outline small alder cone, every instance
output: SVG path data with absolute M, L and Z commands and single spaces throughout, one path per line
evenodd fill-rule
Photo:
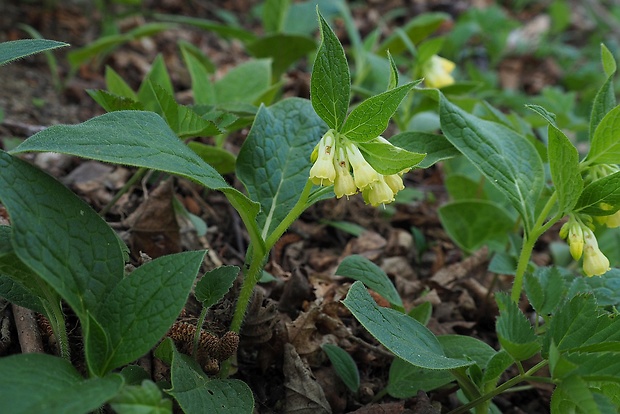
M 225 334 L 220 338 L 201 329 L 196 358 L 199 363 L 207 374 L 216 374 L 220 368 L 220 362 L 226 360 L 236 352 L 239 344 L 239 337 L 237 333 L 230 331 Z M 196 326 L 187 322 L 175 322 L 167 334 L 175 343 L 179 351 L 190 356 L 193 350 L 193 342 L 196 331 Z

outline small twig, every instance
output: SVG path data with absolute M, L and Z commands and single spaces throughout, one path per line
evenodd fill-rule
M 44 353 L 43 343 L 40 331 L 36 320 L 34 311 L 12 304 L 12 309 L 17 330 L 18 337 L 22 353 Z

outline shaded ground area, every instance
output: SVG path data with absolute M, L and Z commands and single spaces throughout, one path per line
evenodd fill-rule
M 276 246 L 265 269 L 277 279 L 260 285 L 254 297 L 241 336 L 236 377 L 248 382 L 255 395 L 258 412 L 267 413 L 308 406 L 330 408 L 333 412 L 384 413 L 431 413 L 458 406 L 451 388 L 400 401 L 387 396 L 374 401 L 386 385 L 392 357 L 359 324 L 340 303 L 352 281 L 333 274 L 340 261 L 351 254 L 361 254 L 381 266 L 393 280 L 407 309 L 428 300 L 434 306 L 429 328 L 436 334 L 474 335 L 497 348 L 494 326 L 496 311 L 491 292 L 510 287 L 510 278 L 495 277 L 486 271 L 489 258 L 484 250 L 467 257 L 452 243 L 439 224 L 437 208 L 446 198 L 440 166 L 408 173 L 405 186 L 418 192 L 410 201 L 377 209 L 364 205 L 360 197 L 322 202 L 305 212 Z M 225 264 L 242 265 L 248 239 L 237 216 L 224 197 L 184 181 L 146 177 L 117 202 L 105 218 L 131 247 L 133 261 L 138 265 L 141 251 L 152 257 L 188 249 L 208 248 L 209 268 Z M 103 65 L 86 65 L 73 77 L 69 77 L 64 51 L 58 51 L 60 77 L 69 81 L 63 89 L 55 90 L 45 56 L 41 55 L 0 68 L 0 106 L 6 115 L 0 127 L 0 138 L 5 149 L 10 147 L 13 137 L 24 138 L 51 124 L 82 122 L 103 112 L 84 91 L 104 87 Z M 163 54 L 180 101 L 188 100 L 189 78 L 176 49 L 178 39 L 186 39 L 206 51 L 221 73 L 247 58 L 241 46 L 200 30 L 180 28 L 124 45 L 104 60 L 135 88 L 141 82 L 157 52 Z M 12 0 L 0 6 L 0 41 L 25 37 L 14 22 L 22 22 L 36 28 L 43 36 L 81 46 L 97 38 L 100 18 L 92 8 L 78 4 L 59 4 L 51 8 Z M 67 184 L 98 211 L 105 206 L 133 173 L 131 169 L 70 158 L 40 154 L 30 160 Z M 397 7 L 404 7 L 403 21 L 421 12 L 442 10 L 456 15 L 476 2 L 421 1 L 374 1 L 353 6 L 353 13 L 362 34 L 375 27 L 381 15 Z M 210 2 L 163 0 L 150 2 L 147 9 L 214 19 L 224 10 L 237 16 L 249 29 L 258 29 L 250 14 L 257 2 L 248 0 Z M 348 391 L 334 371 L 320 346 L 326 343 L 337 344 L 353 356 L 360 371 L 362 385 L 357 396 Z M 499 397 L 494 400 L 503 413 L 540 413 L 548 411 L 549 389 L 534 389 Z M 219 336 L 225 332 L 232 316 L 235 291 L 231 291 L 227 297 L 210 311 L 207 329 Z M 307 63 L 302 61 L 286 74 L 284 95 L 307 97 L 309 79 Z M 175 219 L 171 198 L 180 200 L 188 211 L 202 218 L 208 227 L 205 237 L 197 237 L 189 223 Z M 227 149 L 236 153 L 248 130 L 237 132 L 227 142 Z M 179 322 L 196 322 L 196 306 L 191 300 Z M 16 337 L 4 352 L 21 352 Z M 128 28 L 144 23 L 139 18 L 122 20 Z M 43 343 L 49 348 L 47 333 L 43 330 Z M 535 258 L 542 264 L 549 260 L 543 256 Z M 240 188 L 233 176 L 225 177 Z M 344 37 L 342 27 L 335 28 Z

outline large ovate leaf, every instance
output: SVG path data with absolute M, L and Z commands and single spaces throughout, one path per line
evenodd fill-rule
M 343 276 L 360 281 L 390 302 L 393 305 L 402 309 L 403 305 L 402 301 L 392 282 L 381 268 L 366 258 L 360 255 L 349 255 L 340 264 L 335 273 L 337 275 Z
M 620 127 L 620 106 L 616 106 L 605 115 L 597 126 L 591 139 L 591 143 L 589 152 L 585 160 L 597 164 L 605 163 L 614 164 L 620 163 L 620 140 L 618 140 L 618 131 Z
M 114 374 L 101 378 L 84 379 L 68 361 L 60 358 L 44 354 L 19 354 L 0 358 L 0 406 L 3 412 L 14 414 L 48 413 L 61 414 L 72 414 L 89 413 L 96 410 L 107 401 L 118 393 L 123 383 L 122 376 Z
M 321 43 L 315 59 L 311 77 L 310 94 L 313 108 L 331 129 L 339 130 L 345 119 L 349 104 L 351 85 L 348 63 L 343 48 L 338 39 L 328 24 L 317 10 L 321 35 Z
M 237 160 L 237 175 L 246 187 L 250 198 L 259 202 L 262 208 L 257 218 L 257 223 L 265 239 L 272 232 L 297 202 L 304 187 L 309 178 L 310 156 L 314 147 L 327 128 L 320 118 L 316 116 L 307 100 L 292 98 L 281 101 L 270 107 L 261 107 L 256 116 L 253 126 L 240 151 Z
M 447 370 L 468 366 L 473 363 L 462 359 L 450 358 L 445 355 L 440 343 L 430 330 L 412 318 L 402 313 L 392 309 L 379 307 L 372 297 L 367 291 L 362 282 L 357 281 L 351 287 L 343 303 L 366 329 L 380 342 L 395 355 L 412 364 L 419 367 L 437 370 Z
M 386 129 L 390 119 L 397 109 L 403 99 L 421 80 L 418 80 L 387 91 L 369 98 L 365 100 L 355 107 L 346 120 L 340 131 L 349 139 L 358 143 L 370 141 L 383 133 Z
M 195 286 L 195 295 L 197 300 L 203 303 L 204 308 L 208 308 L 213 305 L 223 297 L 229 290 L 232 286 L 240 270 L 238 266 L 221 266 L 206 273 Z
M 584 185 L 580 172 L 579 165 L 579 155 L 577 150 L 563 132 L 553 125 L 551 123 L 548 128 L 548 154 L 550 171 L 554 186 L 556 190 L 558 198 L 558 207 L 561 212 L 570 212 L 577 202 Z
M 25 162 L 4 152 L 0 152 L 0 200 L 8 210 L 12 223 L 12 244 L 17 257 L 60 294 L 80 317 L 86 314 L 87 308 L 94 311 L 122 278 L 124 262 L 119 240 L 111 228 L 84 202 L 53 178 Z
M 249 229 L 256 224 L 249 219 L 258 213 L 259 205 L 253 202 L 232 187 L 210 166 L 180 141 L 161 117 L 152 112 L 134 111 L 119 111 L 102 115 L 78 125 L 59 125 L 53 126 L 32 136 L 13 151 L 17 153 L 32 151 L 47 151 L 63 153 L 103 161 L 159 170 L 178 175 L 195 181 L 209 188 L 224 192 L 235 208 L 247 212 L 242 217 Z
M 204 251 L 194 251 L 164 256 L 142 265 L 119 283 L 106 300 L 96 316 L 103 329 L 109 336 L 109 345 L 105 354 L 98 352 L 104 344 L 87 346 L 87 358 L 90 368 L 100 375 L 134 360 L 149 351 L 166 332 L 175 320 L 184 306 L 205 253 Z M 100 337 L 88 335 L 87 341 L 97 341 Z
M 440 102 L 440 119 L 443 132 L 449 141 L 471 161 L 473 165 L 495 185 L 510 201 L 513 206 L 521 215 L 526 232 L 529 232 L 535 221 L 535 207 L 544 186 L 544 173 L 541 159 L 533 145 L 525 138 L 512 130 L 499 124 L 481 119 L 467 113 L 451 103 L 442 96 Z
M 227 103 L 236 103 L 259 104 L 258 100 L 267 92 L 270 87 L 272 78 L 271 67 L 271 59 L 257 59 L 246 62 L 235 67 L 226 73 L 226 75 L 216 82 L 213 87 L 213 91 L 215 95 L 215 102 L 219 105 Z
M 18 40 L 4 42 L 0 42 L 0 66 L 18 59 L 48 50 L 69 46 L 67 43 L 57 41 L 44 39 L 22 39 Z
M 166 392 L 173 396 L 186 414 L 219 413 L 241 414 L 245 413 L 249 414 L 253 413 L 254 400 L 252 392 L 245 382 L 234 379 L 209 379 L 202 371 L 196 361 L 180 353 L 173 348 L 172 353 L 171 378 L 172 388 Z

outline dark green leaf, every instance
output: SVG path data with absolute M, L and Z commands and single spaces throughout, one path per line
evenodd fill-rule
M 143 110 L 145 106 L 140 103 L 129 98 L 106 91 L 102 90 L 86 90 L 90 97 L 106 111 L 108 112 L 126 110 Z
M 216 170 L 220 175 L 229 174 L 235 171 L 236 158 L 233 154 L 225 149 L 205 144 L 195 141 L 188 142 L 188 147 L 191 149 Z
M 433 307 L 430 301 L 425 301 L 410 310 L 407 315 L 413 318 L 419 322 L 423 325 L 427 325 L 432 315 L 432 311 Z
M 345 119 L 349 104 L 351 84 L 348 64 L 343 48 L 335 34 L 317 9 L 317 12 L 321 34 L 321 43 L 315 59 L 312 71 L 310 89 L 310 95 L 313 107 L 316 112 L 331 129 L 339 130 Z
M 496 324 L 496 328 L 499 341 L 501 345 L 515 360 L 520 361 L 530 358 L 539 351 L 541 346 L 528 319 L 520 310 L 515 303 L 511 301 L 507 295 L 497 293 L 496 298 L 500 312 Z
M 440 161 L 447 159 L 452 158 L 461 154 L 443 135 L 434 134 L 416 131 L 406 131 L 391 137 L 390 142 L 394 145 L 412 152 L 417 153 L 426 154 L 426 157 L 417 166 L 421 168 L 427 168 Z
M 0 42 L 0 66 L 18 59 L 38 53 L 48 50 L 50 50 L 62 47 L 70 46 L 69 44 L 57 41 L 44 39 L 21 39 L 17 40 L 4 42 Z
M 141 386 L 127 386 L 123 388 L 119 394 L 110 401 L 110 406 L 115 412 L 125 414 L 172 414 L 172 400 L 163 398 L 161 391 L 157 385 L 151 381 L 145 380 Z
M 396 174 L 413 167 L 420 163 L 424 158 L 426 154 L 413 153 L 399 147 L 377 140 L 373 140 L 368 142 L 360 143 L 358 145 L 364 155 L 364 157 L 373 168 L 381 174 L 386 175 Z
M 195 290 L 195 295 L 197 300 L 203 303 L 203 307 L 208 308 L 221 299 L 229 290 L 232 286 L 240 270 L 238 266 L 221 266 L 203 274 L 204 275 L 196 285 Z
M 277 79 L 294 63 L 299 59 L 316 50 L 316 42 L 311 38 L 304 36 L 289 34 L 272 34 L 259 39 L 247 45 L 247 49 L 254 57 L 261 58 L 272 58 L 273 78 Z
M 336 372 L 351 392 L 355 393 L 359 389 L 360 383 L 360 379 L 358 370 L 354 360 L 346 351 L 336 345 L 328 344 L 321 345 L 323 351 L 327 354 Z
M 391 397 L 402 399 L 409 398 L 416 396 L 419 391 L 430 391 L 450 383 L 455 380 L 454 376 L 448 371 L 435 370 L 422 368 L 413 365 L 399 358 L 394 358 L 390 367 L 387 391 Z
M 106 86 L 108 91 L 112 94 L 118 95 L 129 99 L 134 101 L 138 101 L 137 94 L 133 90 L 119 74 L 110 67 L 106 66 L 105 74 Z
M 255 59 L 236 66 L 230 70 L 219 80 L 214 85 L 215 101 L 218 105 L 234 103 L 244 103 L 258 106 L 264 94 L 270 89 L 272 76 L 271 67 L 271 59 Z
M 556 267 L 550 268 L 539 268 L 535 273 L 526 273 L 525 278 L 525 291 L 532 306 L 539 315 L 546 316 L 554 312 L 564 297 L 567 289 L 564 279 Z
M 361 282 L 357 281 L 351 287 L 343 303 L 370 333 L 389 350 L 397 356 L 414 365 L 419 367 L 437 370 L 446 370 L 469 366 L 472 362 L 459 359 L 455 359 L 446 357 L 438 340 L 429 330 L 411 317 L 392 309 L 379 307 Z
M 587 185 L 583 190 L 575 206 L 575 211 L 586 214 L 597 215 L 610 215 L 620 208 L 620 172 L 615 173 L 601 178 Z M 609 210 L 601 208 L 601 202 L 614 207 Z
M 550 171 L 553 182 L 558 198 L 558 209 L 562 212 L 570 212 L 576 204 L 583 189 L 584 185 L 579 166 L 579 154 L 575 147 L 561 130 L 550 124 L 548 128 L 548 154 Z
M 557 386 L 553 393 L 551 401 L 551 411 L 554 413 L 571 413 L 594 414 L 602 414 L 586 382 L 578 376 L 574 375 L 566 378 Z
M 589 152 L 585 160 L 597 164 L 605 164 L 603 163 L 615 164 L 620 163 L 620 140 L 617 139 L 617 132 L 620 127 L 620 106 L 616 106 L 604 116 L 596 128 L 591 140 L 591 144 Z

